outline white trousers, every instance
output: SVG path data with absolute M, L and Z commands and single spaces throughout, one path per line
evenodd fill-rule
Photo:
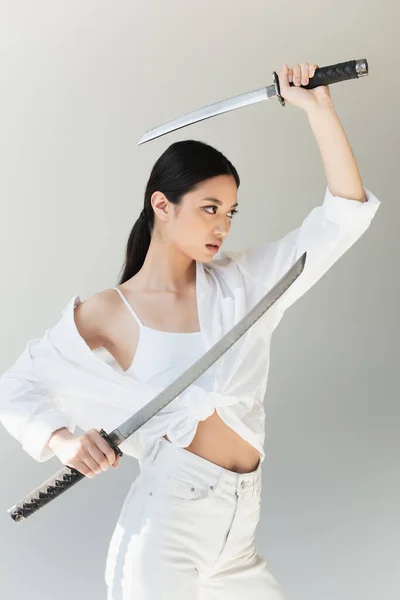
M 249 600 L 287 600 L 280 586 L 269 570 L 266 561 L 257 553 L 254 538 L 260 514 L 261 486 L 261 462 L 254 472 L 241 474 L 230 471 L 171 443 L 163 438 L 154 459 L 144 464 L 140 473 L 127 494 L 109 545 L 105 576 L 108 591 L 107 600 Z

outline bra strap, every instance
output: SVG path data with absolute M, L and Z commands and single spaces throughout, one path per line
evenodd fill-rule
M 126 298 L 119 288 L 115 287 L 111 288 L 115 290 L 116 290 L 127 307 L 128 309 L 135 319 L 140 327 L 143 325 L 139 318 Z

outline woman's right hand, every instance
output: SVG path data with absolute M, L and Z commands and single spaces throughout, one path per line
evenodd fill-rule
M 73 467 L 81 473 L 90 478 L 92 478 L 97 474 L 108 469 L 110 465 L 116 468 L 120 458 L 105 440 L 97 429 L 92 429 L 79 436 L 74 435 L 67 428 L 63 428 L 53 433 L 48 443 L 48 445 L 65 466 Z

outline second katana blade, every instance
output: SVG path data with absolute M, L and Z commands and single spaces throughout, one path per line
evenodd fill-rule
M 256 103 L 274 98 L 278 98 L 281 105 L 285 107 L 285 99 L 281 96 L 279 78 L 275 70 L 273 73 L 273 84 L 269 86 L 264 87 L 217 102 L 194 111 L 169 122 L 147 131 L 141 138 L 138 143 L 139 145 L 164 135 L 170 132 L 203 120 L 237 109 Z M 301 87 L 309 90 L 319 86 L 326 86 L 343 81 L 359 78 L 368 74 L 368 65 L 367 61 L 364 57 L 363 59 L 353 60 L 324 67 L 318 67 L 315 71 L 313 77 L 309 79 L 309 84 L 300 86 Z M 288 84 L 292 87 L 294 84 L 291 82 Z
M 215 103 L 204 107 L 148 131 L 142 136 L 137 145 L 140 145 L 148 141 L 189 125 L 215 116 L 227 112 L 268 99 L 276 95 L 275 85 L 271 85 L 227 99 Z

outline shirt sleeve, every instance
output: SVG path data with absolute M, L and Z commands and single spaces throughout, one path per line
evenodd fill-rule
M 292 231 L 277 241 L 265 242 L 248 248 L 240 252 L 230 254 L 241 272 L 244 279 L 268 289 L 272 288 L 304 252 L 307 252 L 305 265 L 302 273 L 277 302 L 282 313 L 308 290 L 361 236 L 368 228 L 379 206 L 380 202 L 370 190 L 364 188 L 367 201 L 362 202 L 333 195 L 327 186 L 325 197 L 322 205 L 313 208 L 304 220 L 300 227 Z
M 55 454 L 46 445 L 52 433 L 59 428 L 65 427 L 73 433 L 76 426 L 68 415 L 60 409 L 55 392 L 38 379 L 33 363 L 34 349 L 40 338 L 29 341 L 24 351 L 10 368 L 4 372 L 0 378 L 0 421 L 8 432 L 22 445 L 23 450 L 38 462 L 45 462 Z

